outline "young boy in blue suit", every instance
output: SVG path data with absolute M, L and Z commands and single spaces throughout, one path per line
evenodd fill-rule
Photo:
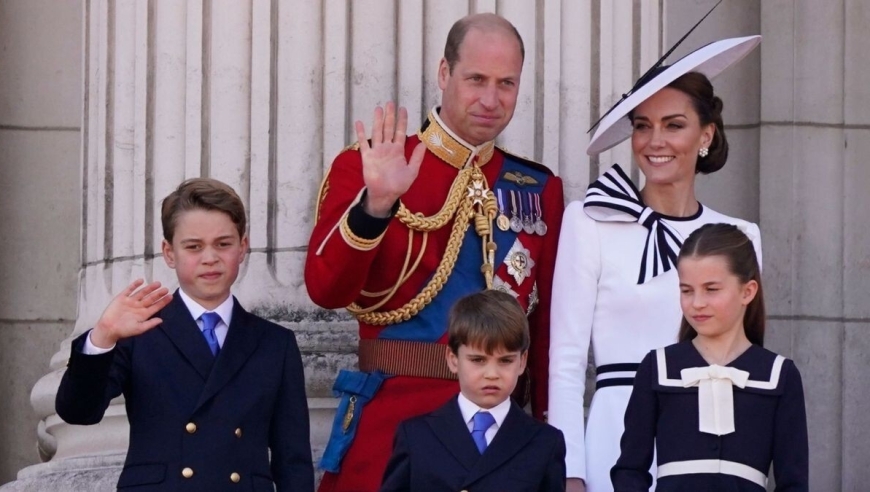
M 73 341 L 69 365 L 57 392 L 56 411 L 67 423 L 87 425 L 99 423 L 112 399 L 123 393 L 130 426 L 130 442 L 118 489 L 130 487 L 138 491 L 221 491 L 225 490 L 284 491 L 312 491 L 314 484 L 309 435 L 309 420 L 300 353 L 293 332 L 245 311 L 230 292 L 248 249 L 244 204 L 230 186 L 212 179 L 196 178 L 184 182 L 162 202 L 163 252 L 165 263 L 176 272 L 180 288 L 172 295 L 156 281 L 143 287 L 144 280 L 136 280 L 110 302 L 93 329 Z
M 448 349 L 446 355 L 449 368 L 459 378 L 460 394 L 435 412 L 404 421 L 398 428 L 395 436 L 393 453 L 386 468 L 381 491 L 513 491 L 563 491 L 565 487 L 565 441 L 560 431 L 529 416 L 509 398 L 525 368 L 529 343 L 528 321 L 521 307 L 511 295 L 497 290 L 487 290 L 462 298 L 453 306 L 449 315 Z

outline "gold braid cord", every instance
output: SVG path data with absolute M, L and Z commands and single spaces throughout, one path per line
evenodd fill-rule
M 346 308 L 361 322 L 370 325 L 387 325 L 409 320 L 427 306 L 441 290 L 453 271 L 465 233 L 473 217 L 476 232 L 483 238 L 483 263 L 481 269 L 486 281 L 487 288 L 492 288 L 494 254 L 496 246 L 492 237 L 492 221 L 497 213 L 497 203 L 493 193 L 489 190 L 484 176 L 477 167 L 471 167 L 462 170 L 454 181 L 444 205 L 438 213 L 430 217 L 412 213 L 401 204 L 398 214 L 399 220 L 409 228 L 409 253 L 413 231 L 427 233 L 442 228 L 453 216 L 455 219 L 444 255 L 429 283 L 412 299 L 401 308 L 384 312 L 373 312 L 388 301 L 410 275 L 407 268 L 410 258 L 406 257 L 399 280 L 393 288 L 387 291 L 387 297 L 374 305 L 365 309 L 355 302 Z M 411 271 L 415 270 L 420 260 L 419 256 Z M 371 293 L 363 292 L 370 297 Z
M 439 212 L 430 217 L 426 217 L 419 213 L 412 213 L 401 202 L 397 216 L 402 223 L 412 230 L 430 232 L 442 228 L 455 214 L 465 194 L 473 173 L 471 168 L 466 168 L 459 172 L 450 189 L 447 199 Z

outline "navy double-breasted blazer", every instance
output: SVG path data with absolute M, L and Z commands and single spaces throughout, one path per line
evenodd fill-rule
M 273 491 L 273 482 L 278 491 L 312 491 L 314 486 L 307 404 L 300 353 L 293 332 L 246 312 L 235 299 L 231 322 L 221 351 L 214 357 L 191 314 L 176 291 L 173 301 L 157 314 L 164 322 L 150 331 L 119 342 L 112 351 L 98 356 L 81 353 L 87 332 L 73 341 L 69 363 L 56 397 L 56 413 L 69 424 L 98 424 L 112 399 L 123 393 L 130 426 L 129 448 L 117 488 L 135 487 L 136 491 L 208 490 Z
M 386 469 L 381 491 L 424 491 L 429 492 L 454 491 L 563 491 L 565 487 L 565 441 L 560 431 L 527 415 L 514 402 L 492 441 L 482 455 L 477 449 L 454 396 L 448 403 L 432 413 L 407 420 L 400 424 L 395 435 L 393 452 Z

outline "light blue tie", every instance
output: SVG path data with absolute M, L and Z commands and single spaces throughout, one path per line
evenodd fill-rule
M 471 433 L 473 439 L 480 453 L 483 454 L 487 446 L 485 435 L 486 431 L 495 423 L 495 420 L 491 413 L 480 411 L 473 416 L 473 429 Z
M 217 356 L 220 350 L 220 347 L 215 332 L 215 328 L 217 324 L 221 319 L 217 313 L 213 312 L 206 312 L 201 315 L 200 319 L 202 320 L 203 324 L 202 332 L 209 346 L 213 355 Z

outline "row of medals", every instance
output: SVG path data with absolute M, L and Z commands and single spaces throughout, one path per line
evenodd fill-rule
M 498 228 L 503 231 L 511 230 L 516 233 L 524 232 L 544 236 L 547 232 L 547 226 L 542 217 L 542 211 L 540 203 L 540 194 L 537 193 L 497 189 L 497 197 L 499 213 L 496 222 Z M 507 214 L 508 210 L 507 204 L 510 204 L 510 218 Z M 509 197 L 505 197 L 505 192 L 509 193 Z

